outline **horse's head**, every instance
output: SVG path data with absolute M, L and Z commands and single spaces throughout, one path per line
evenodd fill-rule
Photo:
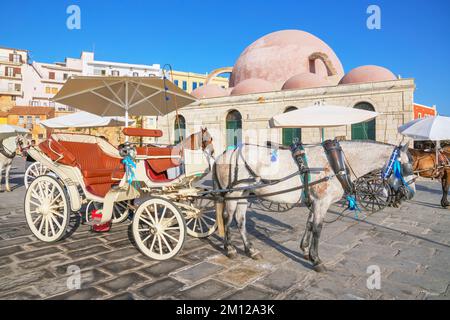
M 15 140 L 17 148 L 18 148 L 21 153 L 26 150 L 30 148 L 32 145 L 30 141 L 24 136 L 22 135 L 18 135 Z
M 405 198 L 411 200 L 414 196 L 416 191 L 415 184 L 415 177 L 413 168 L 413 164 L 414 160 L 411 154 L 408 149 L 409 142 L 405 144 L 398 147 L 399 151 L 399 159 L 401 166 L 401 177 L 397 176 L 394 173 L 390 178 L 390 183 L 394 189 L 401 198 Z
M 205 127 L 206 128 L 201 128 L 201 146 L 202 150 L 206 152 L 211 156 L 213 157 L 214 155 L 214 149 L 213 142 L 212 144 L 213 139 L 209 132 L 207 128 Z

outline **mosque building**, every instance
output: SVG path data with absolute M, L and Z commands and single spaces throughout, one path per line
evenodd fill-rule
M 395 76 L 393 72 L 381 66 L 370 65 L 360 66 L 346 73 L 337 55 L 324 41 L 309 33 L 298 30 L 283 30 L 266 35 L 249 45 L 240 55 L 233 67 L 221 68 L 209 74 L 213 76 L 225 72 L 230 72 L 229 87 L 224 88 L 216 84 L 208 83 L 191 92 L 199 101 L 158 119 L 158 127 L 163 130 L 164 136 L 157 141 L 161 143 L 173 143 L 203 127 L 207 127 L 214 139 L 215 149 L 219 152 L 240 143 L 264 143 L 269 140 L 288 145 L 298 138 L 304 143 L 320 143 L 321 131 L 315 128 L 281 129 L 269 128 L 269 119 L 275 115 L 315 104 L 329 104 L 375 111 L 379 113 L 377 118 L 369 122 L 343 127 L 323 129 L 325 139 L 338 137 L 349 140 L 367 139 L 396 144 L 401 141 L 401 137 L 397 132 L 397 127 L 413 119 L 413 98 L 415 87 L 414 79 L 401 79 Z

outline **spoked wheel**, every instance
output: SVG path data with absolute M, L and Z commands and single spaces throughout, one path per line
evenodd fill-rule
M 186 225 L 181 211 L 172 202 L 162 198 L 155 197 L 148 200 L 141 204 L 136 211 L 133 219 L 132 230 L 134 240 L 141 251 L 147 256 L 153 259 L 160 260 L 164 260 L 172 258 L 181 250 L 185 240 L 186 234 Z
M 39 239 L 46 242 L 53 242 L 57 241 L 63 237 L 67 228 L 69 221 L 70 210 L 67 196 L 63 187 L 55 178 L 44 175 L 36 178 L 30 185 L 26 192 L 24 208 L 26 219 L 29 227 L 33 234 Z
M 187 232 L 190 236 L 198 238 L 204 238 L 209 236 L 214 233 L 217 228 L 215 205 L 213 200 L 197 198 L 189 205 L 182 205 L 182 208 L 185 213 L 186 221 Z
M 369 211 L 373 213 L 382 210 L 388 206 L 392 199 L 392 191 L 390 186 L 388 182 L 380 177 L 374 176 L 368 177 L 362 177 L 355 182 L 356 194 L 358 203 L 363 210 Z
M 256 202 L 263 210 L 273 212 L 279 212 L 279 213 L 288 211 L 295 207 L 295 204 L 279 203 L 274 202 L 260 198 L 259 197 L 256 201 Z
M 42 164 L 39 162 L 34 162 L 29 166 L 25 172 L 24 177 L 24 184 L 26 189 L 28 189 L 28 188 L 32 181 L 33 181 L 39 176 L 47 174 L 50 170 Z
M 116 224 L 120 223 L 124 221 L 128 218 L 131 208 L 131 200 L 125 200 L 127 201 L 123 201 L 114 203 L 112 217 L 111 223 Z M 85 216 L 85 222 L 89 222 L 93 219 L 91 219 L 92 211 L 95 209 L 101 209 L 103 205 L 102 203 L 93 201 L 90 201 L 86 207 Z

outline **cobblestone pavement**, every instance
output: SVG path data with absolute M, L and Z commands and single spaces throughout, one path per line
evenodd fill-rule
M 311 264 L 302 258 L 298 246 L 305 225 L 306 209 L 300 207 L 284 213 L 270 213 L 253 208 L 248 217 L 248 228 L 256 248 L 260 249 L 264 258 L 256 262 L 242 255 L 242 246 L 238 233 L 234 231 L 234 241 L 241 250 L 238 259 L 230 260 L 223 255 L 220 238 L 214 235 L 204 240 L 188 238 L 182 251 L 177 257 L 165 262 L 153 261 L 140 254 L 130 241 L 129 231 L 130 223 L 115 225 L 110 233 L 92 234 L 87 226 L 81 225 L 69 238 L 54 244 L 41 243 L 28 231 L 23 212 L 24 188 L 22 182 L 23 163 L 18 159 L 14 164 L 17 168 L 12 171 L 12 185 L 20 185 L 11 193 L 0 193 L 0 298 L 7 299 L 236 299 L 450 299 L 450 211 L 439 207 L 440 192 L 439 183 L 430 181 L 418 183 L 418 193 L 413 201 L 405 203 L 400 209 L 388 208 L 369 217 L 364 221 L 357 221 L 350 217 L 325 225 L 320 246 L 320 254 L 328 269 L 326 273 L 317 273 L 311 270 Z M 81 268 L 81 290 L 69 290 L 67 286 L 69 265 L 76 265 Z M 377 265 L 381 271 L 381 288 L 369 290 L 366 285 L 368 277 L 367 267 Z

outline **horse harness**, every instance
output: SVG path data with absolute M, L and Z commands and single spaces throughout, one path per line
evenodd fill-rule
M 2 140 L 0 140 L 0 154 L 1 154 L 7 158 L 12 159 L 14 158 L 16 154 L 15 155 L 15 150 L 13 151 L 12 152 L 5 147 L 4 147 L 3 143 L 4 139 Z

